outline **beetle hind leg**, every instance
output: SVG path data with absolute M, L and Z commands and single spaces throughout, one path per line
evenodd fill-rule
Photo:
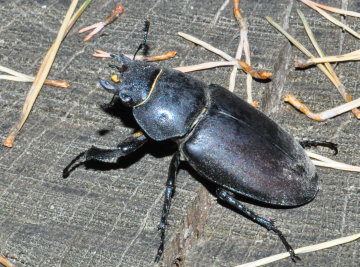
M 229 204 L 234 207 L 247 217 L 264 227 L 268 230 L 270 230 L 276 233 L 277 234 L 284 245 L 286 249 L 289 253 L 291 258 L 294 262 L 302 260 L 295 254 L 295 253 L 293 249 L 284 236 L 281 231 L 276 228 L 273 221 L 265 219 L 265 218 L 259 216 L 239 202 L 238 200 L 234 198 L 232 193 L 228 191 L 221 188 L 218 188 L 216 192 L 217 194 L 218 199 L 219 199 Z
M 303 148 L 315 146 L 321 146 L 326 147 L 332 150 L 333 150 L 334 155 L 338 154 L 338 145 L 334 143 L 326 141 L 308 140 L 304 140 L 299 142 L 300 144 Z
M 155 258 L 155 262 L 159 261 L 164 250 L 165 236 L 165 228 L 167 224 L 167 217 L 168 217 L 171 204 L 171 201 L 174 195 L 175 191 L 175 182 L 180 162 L 180 153 L 176 152 L 171 161 L 169 168 L 168 179 L 167 178 L 164 200 L 163 208 L 161 216 L 161 219 L 158 228 L 161 232 L 161 239 L 157 254 Z

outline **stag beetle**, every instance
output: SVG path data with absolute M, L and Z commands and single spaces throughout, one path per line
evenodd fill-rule
M 175 183 L 180 161 L 186 161 L 203 177 L 217 186 L 216 194 L 219 200 L 232 206 L 247 217 L 269 230 L 275 232 L 279 237 L 294 261 L 299 259 L 281 232 L 275 226 L 273 222 L 257 215 L 238 201 L 235 197 L 236 193 L 259 202 L 276 206 L 291 207 L 302 205 L 311 201 L 318 192 L 318 177 L 313 164 L 304 151 L 304 146 L 321 145 L 336 149 L 336 145 L 328 142 L 310 141 L 299 143 L 272 120 L 252 106 L 221 86 L 212 84 L 208 85 L 188 75 L 172 69 L 162 68 L 143 62 L 132 60 L 123 55 L 111 54 L 122 65 L 116 67 L 120 73 L 120 82 L 112 83 L 99 79 L 101 86 L 119 98 L 124 105 L 132 108 L 133 115 L 141 130 L 119 144 L 116 149 L 103 149 L 92 147 L 70 163 L 64 170 L 64 175 L 68 174 L 71 165 L 81 156 L 87 161 L 91 160 L 106 161 L 126 156 L 143 146 L 149 139 L 160 141 L 171 139 L 178 144 L 178 150 L 172 158 L 169 169 L 164 201 L 159 228 L 161 232 L 161 240 L 155 261 L 159 261 L 164 249 L 165 229 L 172 199 L 175 189 Z

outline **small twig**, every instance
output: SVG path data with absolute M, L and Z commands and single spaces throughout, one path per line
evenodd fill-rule
M 251 77 L 255 79 L 265 80 L 270 78 L 272 75 L 272 73 L 265 71 L 258 71 L 254 70 L 251 66 L 246 63 L 246 62 L 238 60 L 239 61 L 237 61 L 243 71 L 247 73 Z M 254 101 L 250 102 L 251 103 Z
M 254 78 L 259 79 L 267 79 L 273 75 L 269 72 L 263 71 L 254 71 L 251 67 L 251 66 L 242 61 L 237 60 L 229 55 L 223 51 L 191 35 L 180 32 L 178 32 L 179 35 L 184 38 L 194 43 L 199 45 L 212 52 L 222 57 L 230 62 L 237 62 L 238 64 L 237 68 L 240 68 L 250 75 Z M 207 68 L 206 65 L 210 66 L 208 68 L 213 68 L 213 62 L 207 62 L 209 63 L 204 63 L 202 64 L 184 67 L 178 67 L 181 68 L 185 69 L 187 68 L 192 69 L 191 71 L 199 70 Z M 236 64 L 234 63 L 230 64 L 222 63 L 215 63 L 215 65 L 218 64 L 224 64 L 221 66 Z
M 312 32 L 308 23 L 303 13 L 298 9 L 297 12 L 301 19 L 304 25 L 304 27 L 311 41 L 311 42 L 318 53 L 320 57 L 325 57 L 325 55 Z M 345 93 L 345 88 L 336 74 L 330 63 L 326 62 L 324 64 L 326 68 L 330 74 L 337 83 L 339 88 L 346 94 L 346 99 L 349 99 L 350 96 Z M 353 112 L 356 116 L 358 118 L 360 118 L 360 112 L 358 109 L 354 109 Z
M 299 0 L 302 2 L 315 10 L 330 21 L 336 25 L 347 31 L 354 36 L 358 38 L 360 38 L 360 34 L 351 29 L 350 27 L 344 24 L 338 20 L 321 9 L 316 6 L 313 2 L 306 0 Z
M 109 58 L 111 57 L 110 53 L 100 50 L 95 50 L 95 52 L 96 53 L 92 54 L 92 56 L 100 58 Z
M 143 61 L 148 62 L 157 61 L 161 61 L 170 59 L 176 56 L 177 52 L 175 51 L 168 51 L 170 52 L 166 52 L 163 54 L 151 56 L 141 55 L 136 55 L 135 58 L 135 60 Z M 132 60 L 134 58 L 133 55 L 127 54 L 124 55 Z
M 85 42 L 92 38 L 93 36 L 99 32 L 107 25 L 115 21 L 124 11 L 124 9 L 122 5 L 120 4 L 118 4 L 114 10 L 106 17 L 104 21 L 97 23 L 94 24 L 83 28 L 78 31 L 79 33 L 83 33 L 90 30 L 94 30 L 88 34 L 83 40 Z
M 350 53 L 345 54 L 341 55 L 333 56 L 329 56 L 317 58 L 311 58 L 307 60 L 305 59 L 299 59 L 296 61 L 295 61 L 294 65 L 301 66 L 308 64 L 308 66 L 311 64 L 315 64 L 329 62 L 334 62 L 351 61 L 355 61 L 360 60 L 360 50 L 357 50 Z
M 287 102 L 313 120 L 321 122 L 339 115 L 360 106 L 360 98 L 328 110 L 318 113 L 314 113 L 305 105 L 292 95 L 289 94 L 285 96 L 284 101 Z
M 238 60 L 235 60 L 231 61 L 224 61 L 208 62 L 200 64 L 195 65 L 178 67 L 174 68 L 175 69 L 184 72 L 191 72 L 195 71 L 208 69 L 217 67 L 228 66 L 235 66 L 238 68 L 240 67 L 245 73 L 249 74 L 252 78 L 264 80 L 269 79 L 272 75 L 272 73 L 265 71 L 257 71 L 255 70 L 250 66 L 243 61 Z
M 71 3 L 65 16 L 54 43 L 50 48 L 45 56 L 33 83 L 28 93 L 19 119 L 17 123 L 11 128 L 8 136 L 2 145 L 9 147 L 13 147 L 13 142 L 17 134 L 24 124 L 31 110 L 51 68 L 51 67 L 61 43 L 70 29 L 73 24 L 74 20 L 74 16 L 79 16 L 78 12 L 71 18 L 74 11 L 79 0 L 73 0 Z M 87 6 L 90 1 L 85 1 L 83 5 L 79 8 L 84 10 L 83 6 Z
M 77 20 L 85 10 L 92 1 L 93 0 L 85 0 L 78 10 L 77 10 L 71 18 L 68 24 L 64 38 L 71 29 Z
M 178 32 L 178 35 L 194 43 L 199 45 L 212 52 L 220 56 L 229 61 L 230 61 L 237 60 L 235 59 L 226 53 L 219 49 L 195 37 L 188 34 L 182 32 Z
M 318 154 L 314 153 L 310 151 L 306 151 L 307 155 L 311 158 L 313 158 L 313 164 L 317 166 L 330 168 L 337 169 L 345 171 L 358 172 L 360 172 L 360 168 L 359 166 L 355 166 L 340 162 L 332 160 L 328 158 Z
M 21 82 L 34 82 L 35 78 L 35 77 L 24 74 L 2 66 L 0 66 L 0 71 L 10 74 L 12 75 L 0 75 L 0 79 L 16 81 Z M 65 81 L 55 80 L 45 80 L 44 84 L 53 86 L 58 87 L 67 88 L 69 85 L 69 83 Z
M 293 37 L 283 29 L 280 25 L 273 21 L 270 17 L 266 17 L 270 24 L 272 25 L 279 31 L 292 43 L 300 50 L 309 57 L 311 58 L 315 58 L 315 56 Z M 352 101 L 352 99 L 350 95 L 346 92 L 344 87 L 341 83 L 337 76 L 336 77 L 332 76 L 325 66 L 322 64 L 317 64 L 316 66 L 331 80 L 338 90 L 343 97 L 346 102 L 348 102 Z M 358 118 L 360 118 L 360 112 L 358 109 L 354 109 L 356 110 L 353 110 L 354 115 Z
M 244 17 L 241 12 L 240 7 L 240 0 L 233 0 L 233 9 L 234 15 L 238 22 L 240 29 L 240 39 L 235 58 L 239 60 L 241 59 L 242 52 L 244 49 L 245 58 L 245 62 L 249 65 L 251 65 L 250 49 L 247 35 L 248 33 L 248 28 Z M 252 75 L 248 73 L 247 76 L 247 100 L 249 103 L 253 103 L 252 94 Z M 236 79 L 237 70 L 237 66 L 234 66 L 230 76 L 229 85 L 229 90 L 234 91 Z
M 354 17 L 359 17 L 360 19 L 360 13 L 346 10 L 341 9 L 332 7 L 325 5 L 316 3 L 312 1 L 308 0 L 309 3 L 313 4 L 313 5 L 325 10 L 335 13 L 343 15 L 353 16 Z
M 190 72 L 208 69 L 225 66 L 238 66 L 238 64 L 237 60 L 232 60 L 234 61 L 222 61 L 208 62 L 194 65 L 177 67 L 173 69 L 183 72 Z
M 297 249 L 294 250 L 295 254 L 302 254 L 316 251 L 329 248 L 347 243 L 354 241 L 360 238 L 360 233 L 359 233 L 352 235 L 317 244 L 304 247 Z M 261 266 L 267 264 L 286 258 L 290 256 L 290 254 L 286 252 L 264 258 L 256 261 L 236 266 L 234 267 L 252 267 Z
M 9 261 L 5 256 L 0 254 L 0 265 L 2 265 L 6 267 L 17 267 Z
M 136 55 L 135 60 L 150 62 L 151 61 L 158 61 L 167 60 L 172 58 L 176 56 L 177 52 L 175 51 L 170 51 L 159 55 L 149 56 L 140 55 Z M 105 58 L 111 58 L 110 53 L 100 50 L 96 50 L 94 54 L 93 55 L 94 57 Z M 133 55 L 127 54 L 125 54 L 125 56 L 131 59 L 133 59 Z

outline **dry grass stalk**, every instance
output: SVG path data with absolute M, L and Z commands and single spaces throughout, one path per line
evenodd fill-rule
M 230 61 L 237 60 L 235 59 L 226 53 L 219 49 L 195 37 L 188 34 L 182 32 L 178 32 L 178 35 L 194 43 L 199 45 L 212 52 L 220 56 L 229 61 Z
M 309 37 L 311 42 L 316 50 L 320 57 L 325 57 L 325 55 L 312 32 L 308 23 L 303 13 L 298 9 L 297 11 L 303 23 L 305 29 Z M 336 82 L 341 90 L 345 96 L 344 97 L 347 102 L 348 102 L 352 101 L 351 97 L 346 93 L 345 88 L 336 74 L 330 63 L 326 62 L 324 65 L 330 74 Z M 360 112 L 356 107 L 353 111 L 353 112 L 357 118 L 360 118 Z
M 240 39 L 235 58 L 240 61 L 242 55 L 242 51 L 244 51 L 246 64 L 251 65 L 250 48 L 247 35 L 248 33 L 248 29 L 245 18 L 243 16 L 240 9 L 240 0 L 233 0 L 233 11 L 234 15 L 238 22 L 240 29 Z M 252 94 L 252 75 L 248 73 L 246 82 L 247 88 L 247 100 L 249 103 L 253 103 Z M 236 78 L 237 72 L 237 68 L 235 65 L 230 75 L 229 86 L 229 90 L 233 92 L 235 87 Z
M 85 0 L 78 10 L 77 10 L 71 18 L 69 22 L 66 31 L 66 35 L 65 33 L 64 38 L 71 29 L 77 20 L 85 10 L 92 1 L 93 0 Z
M 332 160 L 328 158 L 318 154 L 314 153 L 310 151 L 306 151 L 307 155 L 311 158 L 315 166 L 325 167 L 330 168 L 337 169 L 345 171 L 356 172 L 360 172 L 360 168 L 359 166 L 355 166 L 340 162 Z
M 232 66 L 236 65 L 237 67 L 238 63 L 237 60 L 232 60 L 234 61 L 222 61 L 208 62 L 200 64 L 192 65 L 188 66 L 184 66 L 173 68 L 176 70 L 183 72 L 191 72 L 196 71 L 213 68 L 225 66 Z
M 243 61 L 237 60 L 229 55 L 223 51 L 191 35 L 180 32 L 177 32 L 180 36 L 196 44 L 197 44 L 214 53 L 217 54 L 232 63 L 229 64 L 218 62 L 209 62 L 201 64 L 175 68 L 177 69 L 186 72 L 194 71 L 199 70 L 203 70 L 209 68 L 213 68 L 219 66 L 224 66 L 235 65 L 235 62 L 237 62 L 237 68 L 240 68 L 247 73 L 252 77 L 256 79 L 268 79 L 273 75 L 269 72 L 263 71 L 257 71 L 253 69 L 250 65 Z
M 3 144 L 4 146 L 11 147 L 13 146 L 13 142 L 18 132 L 22 127 L 26 120 L 45 81 L 54 60 L 57 52 L 62 41 L 70 29 L 70 26 L 72 26 L 74 20 L 71 19 L 73 13 L 74 13 L 78 0 L 73 0 L 70 5 L 64 18 L 61 26 L 55 41 L 46 54 L 41 65 L 33 83 L 28 93 L 18 122 L 11 128 L 8 136 Z M 90 1 L 86 1 L 85 4 Z
M 138 55 L 135 56 L 135 60 L 144 61 L 146 62 L 161 61 L 170 59 L 176 56 L 177 52 L 175 51 L 171 51 L 161 54 L 152 56 Z M 133 59 L 133 55 L 127 54 L 125 56 L 131 59 Z
M 177 52 L 175 51 L 170 51 L 159 55 L 150 56 L 138 55 L 135 56 L 135 60 L 143 61 L 148 62 L 157 61 L 161 61 L 170 59 L 176 56 Z M 94 54 L 93 55 L 94 57 L 105 58 L 109 58 L 111 57 L 110 53 L 100 50 L 96 50 Z M 125 56 L 131 59 L 134 59 L 132 54 L 125 54 Z
M 338 20 L 321 9 L 317 7 L 314 3 L 308 0 L 299 0 L 302 2 L 315 10 L 330 21 L 336 25 L 347 31 L 354 36 L 358 38 L 360 38 L 360 34 L 351 29 L 350 27 L 344 24 Z
M 106 17 L 104 21 L 97 23 L 94 24 L 83 28 L 78 31 L 79 33 L 83 33 L 87 31 L 92 30 L 83 40 L 85 42 L 92 38 L 93 36 L 99 32 L 107 25 L 115 21 L 124 11 L 124 9 L 122 5 L 120 4 L 118 4 L 114 10 Z
M 340 238 L 325 242 L 300 248 L 293 251 L 297 254 L 302 254 L 316 251 L 329 248 L 347 243 L 352 242 L 360 238 L 360 233 L 359 233 L 348 236 Z M 261 266 L 283 259 L 289 257 L 290 255 L 289 253 L 285 252 L 286 253 L 282 253 L 264 258 L 256 261 L 240 265 L 234 266 L 237 267 L 252 267 Z
M 111 57 L 110 53 L 100 50 L 95 50 L 95 52 L 96 53 L 92 54 L 92 56 L 100 58 L 109 58 Z
M 353 16 L 354 17 L 359 17 L 360 19 L 360 13 L 346 10 L 341 9 L 328 6 L 321 4 L 316 3 L 312 1 L 308 0 L 309 4 L 311 4 L 325 10 L 335 13 L 343 15 Z
M 352 99 L 350 95 L 345 91 L 345 88 L 340 81 L 337 76 L 333 76 L 323 64 L 317 64 L 316 66 L 329 78 L 336 87 L 346 102 L 348 102 L 352 101 Z M 275 22 L 269 17 L 266 17 L 266 19 L 292 43 L 301 51 L 305 54 L 310 58 L 314 58 L 316 57 L 299 42 L 282 28 L 282 27 Z M 356 108 L 353 112 L 356 117 L 360 119 L 360 111 Z
M 0 254 L 0 265 L 3 265 L 5 267 L 16 267 L 15 265 L 11 263 L 7 258 L 6 260 L 6 257 Z
M 10 74 L 11 75 L 0 75 L 0 79 L 15 81 L 22 82 L 34 82 L 35 78 L 35 77 L 24 74 L 2 66 L 0 66 L 0 71 Z M 69 83 L 65 81 L 55 80 L 45 80 L 44 84 L 53 86 L 58 87 L 67 88 L 69 85 Z
M 307 60 L 302 58 L 294 62 L 294 66 L 302 68 L 308 67 L 311 65 L 322 63 L 331 62 L 335 62 L 352 61 L 356 61 L 360 60 L 360 50 L 357 50 L 350 53 L 334 56 L 328 56 L 316 58 L 311 58 Z
M 228 66 L 236 66 L 236 68 L 240 68 L 245 72 L 255 79 L 259 79 L 264 80 L 269 79 L 272 75 L 272 73 L 265 71 L 258 71 L 254 70 L 251 66 L 247 64 L 244 61 L 236 60 L 235 59 L 231 61 L 224 61 L 208 62 L 200 64 L 187 66 L 177 67 L 173 69 L 178 70 L 184 72 L 190 72 L 208 69 L 217 67 Z
M 343 104 L 331 109 L 318 113 L 313 113 L 309 108 L 296 98 L 292 95 L 289 94 L 284 97 L 284 101 L 290 104 L 300 111 L 302 112 L 308 117 L 314 120 L 319 122 L 324 121 L 330 118 L 332 118 L 341 114 L 349 111 L 354 109 L 355 108 L 360 106 L 360 98 L 357 99 L 347 103 Z

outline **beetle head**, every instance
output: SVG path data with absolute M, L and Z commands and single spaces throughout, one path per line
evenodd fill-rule
M 103 88 L 119 97 L 124 105 L 132 107 L 137 105 L 141 103 L 146 99 L 150 92 L 153 83 L 156 77 L 160 70 L 159 69 L 144 62 L 138 61 L 134 61 L 128 58 L 123 55 L 111 54 L 116 60 L 122 64 L 119 66 L 111 65 L 109 66 L 115 68 L 120 72 L 119 77 L 120 81 L 116 83 L 111 83 L 101 79 L 98 80 Z

